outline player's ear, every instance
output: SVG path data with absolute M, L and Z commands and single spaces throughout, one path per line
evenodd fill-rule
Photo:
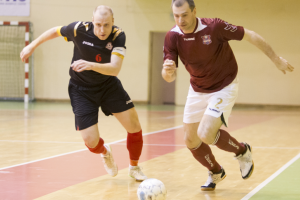
M 114 18 L 112 18 L 112 22 L 114 26 Z
M 196 6 L 193 10 L 193 13 L 196 17 Z

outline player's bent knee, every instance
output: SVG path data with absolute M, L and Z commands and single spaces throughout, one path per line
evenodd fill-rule
M 187 136 L 186 134 L 184 137 L 185 144 L 188 146 L 192 144 L 193 142 L 192 138 Z
M 193 135 L 189 135 L 187 132 L 184 137 L 185 145 L 186 143 L 187 148 L 192 149 L 199 145 L 200 142 L 201 144 L 201 141 L 199 137 L 198 138 L 197 134 Z
M 82 137 L 85 143 L 88 147 L 93 148 L 96 146 L 97 146 L 97 145 L 99 141 L 99 135 L 93 134 L 82 134 Z
M 126 130 L 130 133 L 135 133 L 140 131 L 141 130 L 141 126 L 138 119 L 136 120 L 132 120 L 130 125 L 129 130 Z
M 198 131 L 198 135 L 201 140 L 205 143 L 207 144 L 211 144 L 213 143 L 215 139 L 215 135 L 216 135 L 213 130 L 209 129 L 201 129 L 199 130 Z
M 96 147 L 99 141 L 99 139 L 93 138 L 87 138 L 85 139 L 84 140 L 85 144 L 89 147 L 92 148 Z

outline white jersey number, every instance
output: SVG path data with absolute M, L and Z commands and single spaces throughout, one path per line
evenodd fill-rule
M 228 30 L 232 31 L 230 32 L 235 32 L 237 29 L 237 27 L 226 22 L 225 21 L 226 27 L 223 29 Z

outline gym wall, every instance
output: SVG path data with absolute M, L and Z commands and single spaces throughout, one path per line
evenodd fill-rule
M 291 105 L 300 105 L 300 92 L 299 88 L 300 72 L 300 58 L 299 54 L 300 40 L 298 36 L 300 31 L 299 23 L 300 15 L 299 9 L 300 5 L 299 0 L 289 0 L 285 1 L 277 0 L 254 0 L 250 1 L 242 0 L 232 0 L 228 1 L 220 0 L 196 0 L 197 17 L 217 17 L 236 25 L 241 25 L 260 34 L 269 42 L 277 54 L 285 58 L 296 68 L 294 72 L 283 75 L 265 55 L 257 48 L 245 41 L 231 41 L 230 43 L 235 53 L 239 68 L 240 91 L 237 103 L 246 104 Z M 93 9 L 98 5 L 104 4 L 112 7 L 115 19 L 115 24 L 125 31 L 127 38 L 127 53 L 119 77 L 128 93 L 134 101 L 148 102 L 149 77 L 150 31 L 166 32 L 172 28 L 174 23 L 171 12 L 171 0 L 90 0 L 86 1 L 78 0 L 31 0 L 31 15 L 27 17 L 1 17 L 0 21 L 29 21 L 33 23 L 34 39 L 51 27 L 66 25 L 74 21 L 91 21 Z M 47 42 L 37 48 L 34 55 L 35 81 L 35 95 L 36 99 L 68 100 L 67 90 L 69 77 L 68 72 L 72 56 L 73 44 L 65 42 L 63 38 L 59 38 Z M 178 76 L 176 84 L 176 94 L 175 101 L 177 105 L 184 105 L 189 85 L 189 76 L 182 64 L 178 70 Z

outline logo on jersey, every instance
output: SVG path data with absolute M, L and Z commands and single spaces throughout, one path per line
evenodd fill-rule
M 83 41 L 82 45 L 83 44 L 91 46 L 94 46 L 94 44 L 89 42 Z
M 106 47 L 108 50 L 112 50 L 113 46 L 111 42 L 110 42 L 108 43 L 107 43 Z
M 205 35 L 200 37 L 203 39 L 203 44 L 208 45 L 212 43 L 211 36 L 209 35 Z
M 97 62 L 101 62 L 102 59 L 101 54 L 96 55 L 96 58 L 95 58 Z
M 184 41 L 191 41 L 195 40 L 195 36 L 194 38 L 184 38 Z
M 132 100 L 128 100 L 127 102 L 126 100 L 126 104 L 132 103 Z

